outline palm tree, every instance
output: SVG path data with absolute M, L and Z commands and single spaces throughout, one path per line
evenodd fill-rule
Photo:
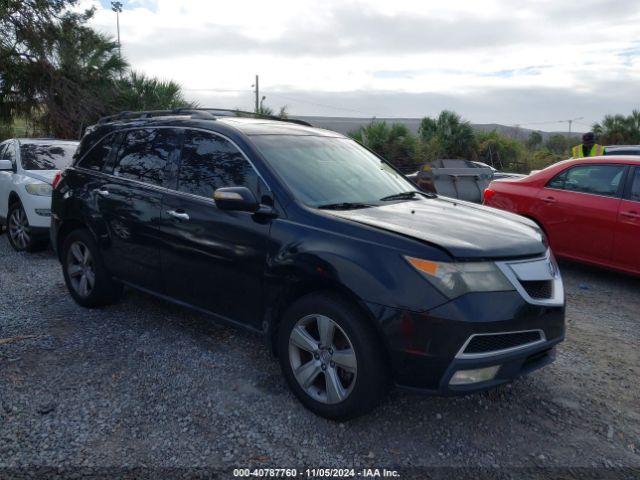
M 371 123 L 360 128 L 354 132 L 349 133 L 350 136 L 364 146 L 368 148 L 392 163 L 403 171 L 407 171 L 414 170 L 419 162 L 417 160 L 416 140 L 414 136 L 404 124 L 395 123 L 390 126 L 385 122 L 372 121 Z
M 170 80 L 162 80 L 139 73 L 131 71 L 128 76 L 118 81 L 117 86 L 115 104 L 115 109 L 122 111 L 159 110 L 173 109 L 184 107 L 195 107 L 195 104 L 189 102 L 184 98 L 181 87 L 178 83 Z
M 636 144 L 640 143 L 640 110 L 633 110 L 631 114 L 626 117 L 620 114 L 614 115 L 606 115 L 600 123 L 595 123 L 592 128 L 598 138 L 600 143 L 613 145 L 622 144 Z
M 58 33 L 48 54 L 48 58 L 52 67 L 44 79 L 43 92 L 41 96 L 43 112 L 40 121 L 48 131 L 61 138 L 72 138 L 79 137 L 86 126 L 95 122 L 100 116 L 111 112 L 111 105 L 115 96 L 114 85 L 127 66 L 127 62 L 118 54 L 117 44 L 107 37 L 77 23 L 72 20 L 63 20 L 58 28 Z
M 447 110 L 443 110 L 436 119 L 426 117 L 422 119 L 418 132 L 420 137 L 426 145 L 430 145 L 434 148 L 438 148 L 438 152 L 431 152 L 433 157 L 464 158 L 470 159 L 477 157 L 475 150 L 475 140 L 473 128 L 469 122 L 464 120 L 457 113 Z

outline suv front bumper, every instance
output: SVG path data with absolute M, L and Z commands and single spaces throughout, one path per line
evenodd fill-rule
M 525 301 L 517 291 L 469 293 L 427 312 L 414 312 L 369 304 L 369 308 L 376 318 L 389 353 L 395 383 L 401 387 L 430 394 L 447 395 L 463 394 L 488 389 L 507 382 L 551 363 L 555 357 L 555 346 L 565 338 L 564 306 L 534 305 Z M 479 355 L 461 355 L 463 347 L 474 334 L 505 334 L 531 331 L 541 331 L 541 340 L 515 348 L 490 350 Z M 494 377 L 486 381 L 461 385 L 452 385 L 451 380 L 457 371 L 481 369 L 499 365 Z

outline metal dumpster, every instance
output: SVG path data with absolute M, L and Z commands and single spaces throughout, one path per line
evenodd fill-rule
M 440 159 L 425 164 L 419 171 L 415 180 L 417 184 L 421 189 L 445 196 L 473 202 L 481 203 L 484 190 L 493 179 L 493 170 L 488 167 L 481 167 L 471 161 L 460 159 Z

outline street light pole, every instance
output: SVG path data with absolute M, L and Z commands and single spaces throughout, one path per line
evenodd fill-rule
M 123 6 L 122 2 L 116 1 L 111 1 L 112 11 L 116 13 L 117 21 L 117 40 L 118 46 L 119 56 L 121 59 L 121 47 L 120 34 L 119 15 L 122 11 Z

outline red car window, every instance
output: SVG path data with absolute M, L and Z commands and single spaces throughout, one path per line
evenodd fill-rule
M 630 192 L 629 199 L 633 201 L 640 201 L 640 167 L 636 167 L 634 170 L 634 175 L 632 183 L 631 191 Z
M 618 196 L 621 182 L 626 166 L 622 165 L 590 165 L 586 164 L 573 167 L 566 170 L 555 176 L 547 185 L 547 187 L 556 189 L 608 196 Z

